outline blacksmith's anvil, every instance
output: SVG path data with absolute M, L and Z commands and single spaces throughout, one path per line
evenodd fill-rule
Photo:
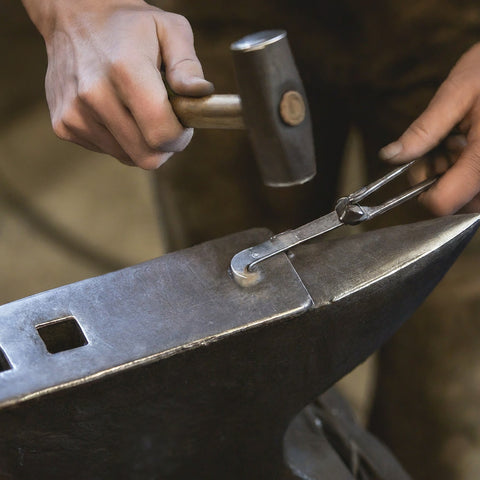
M 284 435 L 294 415 L 381 346 L 412 313 L 441 278 L 478 227 L 480 216 L 462 215 L 385 229 L 337 240 L 325 240 L 297 247 L 290 255 L 282 253 L 264 262 L 264 279 L 253 287 L 239 287 L 227 270 L 234 253 L 267 239 L 271 233 L 262 229 L 246 231 L 184 250 L 129 268 L 32 296 L 0 307 L 0 478 L 53 479 L 253 479 L 316 478 L 316 458 L 295 441 L 299 417 L 284 441 Z

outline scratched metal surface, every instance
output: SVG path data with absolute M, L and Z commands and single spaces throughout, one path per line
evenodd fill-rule
M 63 388 L 142 363 L 149 362 L 172 354 L 179 350 L 188 350 L 250 327 L 255 324 L 264 323 L 304 311 L 311 303 L 310 298 L 286 256 L 279 256 L 268 264 L 265 282 L 248 290 L 238 287 L 228 274 L 229 261 L 237 251 L 265 240 L 272 234 L 265 229 L 256 229 L 203 244 L 119 271 L 35 295 L 0 307 L 0 347 L 13 368 L 0 373 L 0 407 L 55 389 Z M 78 322 L 88 342 L 85 346 L 53 354 L 48 352 L 35 327 L 40 323 L 72 315 Z
M 404 275 L 412 278 L 411 288 L 403 291 L 406 305 L 416 292 L 425 296 L 439 280 L 438 276 L 443 275 L 478 228 L 480 216 L 476 214 L 466 214 L 438 218 L 432 220 L 396 226 L 324 243 L 321 250 L 314 243 L 298 249 L 293 261 L 295 268 L 313 299 L 317 308 L 367 290 L 370 285 L 380 281 L 388 281 L 393 291 L 398 290 L 398 283 Z M 432 273 L 429 277 L 421 272 L 431 263 Z M 337 285 L 343 285 L 340 290 Z
M 25 378 L 22 388 L 61 377 L 78 379 L 86 372 L 100 371 L 98 377 L 88 372 L 84 383 L 59 384 L 63 388 L 0 408 L 0 472 L 12 478 L 87 479 L 232 479 L 259 478 L 271 479 L 314 478 L 303 474 L 311 468 L 301 443 L 294 446 L 297 453 L 288 452 L 288 469 L 282 446 L 285 431 L 295 414 L 383 344 L 415 309 L 444 274 L 478 227 L 478 215 L 441 219 L 298 247 L 291 261 L 309 291 L 309 296 L 285 256 L 265 261 L 266 280 L 253 290 L 237 287 L 225 271 L 234 252 L 266 239 L 267 231 L 251 231 L 211 242 L 137 267 L 42 294 L 2 307 L 0 344 L 14 367 L 1 373 L 0 394 L 5 386 Z M 47 354 L 35 329 L 36 322 L 52 316 L 76 315 L 90 343 L 86 346 L 56 354 Z M 142 358 L 146 345 L 157 353 Z M 216 277 L 203 285 L 205 272 Z M 101 367 L 107 358 L 109 367 Z

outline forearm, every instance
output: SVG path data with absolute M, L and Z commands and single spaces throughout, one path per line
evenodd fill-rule
M 54 31 L 55 17 L 54 0 L 22 0 L 24 7 L 33 23 L 44 38 L 48 36 L 48 32 Z

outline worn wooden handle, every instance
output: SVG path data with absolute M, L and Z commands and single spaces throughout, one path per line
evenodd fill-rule
M 176 96 L 170 99 L 175 113 L 183 125 L 187 127 L 200 128 L 239 129 L 244 129 L 245 125 L 243 120 L 240 97 L 238 95 L 227 94 L 223 95 L 212 95 L 199 98 Z

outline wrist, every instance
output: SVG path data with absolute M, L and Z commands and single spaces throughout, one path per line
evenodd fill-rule
M 74 23 L 78 15 L 86 13 L 103 14 L 107 17 L 109 12 L 113 12 L 116 8 L 127 7 L 133 7 L 141 5 L 146 5 L 143 0 L 22 0 L 23 5 L 32 21 L 45 40 L 48 40 L 59 24 L 65 24 Z
M 56 4 L 55 0 L 22 0 L 22 3 L 30 18 L 41 35 L 46 39 L 53 30 L 56 22 Z

